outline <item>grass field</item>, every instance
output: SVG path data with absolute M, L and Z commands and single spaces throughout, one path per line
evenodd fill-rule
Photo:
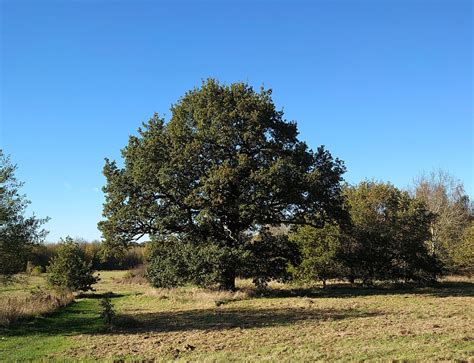
M 136 360 L 225 361 L 259 360 L 286 361 L 343 360 L 474 360 L 474 281 L 466 279 L 448 280 L 436 288 L 423 288 L 407 290 L 351 288 L 347 285 L 324 289 L 317 287 L 300 288 L 275 284 L 264 296 L 257 295 L 246 281 L 240 281 L 241 290 L 235 293 L 220 293 L 190 287 L 170 290 L 157 290 L 144 285 L 118 283 L 124 272 L 101 272 L 101 279 L 96 292 L 77 298 L 75 302 L 51 315 L 20 323 L 9 328 L 0 328 L 0 361 L 16 360 L 69 359 L 85 361 L 98 359 L 111 361 L 115 359 Z M 100 318 L 100 296 L 109 291 L 113 291 L 112 301 L 118 313 L 113 329 L 108 332 Z M 0 288 L 0 299 L 8 296 L 25 294 L 33 286 L 44 285 L 43 277 L 35 277 L 12 286 Z

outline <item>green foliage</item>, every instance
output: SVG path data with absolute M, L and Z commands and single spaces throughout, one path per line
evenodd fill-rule
M 221 249 L 217 246 L 212 244 L 202 245 L 197 246 L 188 241 L 182 241 L 172 237 L 165 239 L 160 239 L 154 238 L 150 244 L 148 249 L 147 268 L 147 277 L 153 286 L 169 288 L 171 287 L 182 286 L 188 283 L 192 283 L 204 287 L 209 287 L 216 284 L 222 283 L 223 276 L 219 273 L 220 268 L 219 263 L 227 262 L 235 267 L 240 259 L 235 252 L 229 249 Z
M 474 275 L 474 221 L 471 221 L 469 226 L 465 229 L 459 243 L 456 244 L 451 250 L 451 259 L 453 262 L 453 268 L 457 273 L 469 275 Z
M 375 280 L 390 281 L 431 281 L 442 273 L 440 261 L 428 249 L 427 242 L 430 237 L 430 226 L 434 216 L 428 210 L 424 202 L 411 196 L 389 184 L 370 182 L 362 182 L 358 186 L 345 188 L 346 209 L 350 212 L 351 223 L 343 228 L 333 223 L 326 224 L 321 230 L 308 226 L 297 227 L 289 237 L 299 245 L 302 255 L 302 263 L 292 269 L 296 279 L 309 280 L 318 279 L 324 281 L 331 278 L 346 278 L 352 281 L 359 279 L 368 284 Z
M 282 282 L 290 280 L 292 276 L 290 272 L 289 267 L 293 265 L 298 265 L 301 261 L 299 246 L 288 238 L 287 234 L 272 234 L 271 231 L 266 230 L 250 240 L 246 246 L 247 257 L 244 261 L 243 265 L 239 270 L 239 274 L 244 277 L 251 277 L 256 286 L 262 288 L 266 287 L 270 280 L 276 280 Z
M 110 297 L 106 296 L 101 299 L 100 304 L 102 310 L 100 315 L 103 319 L 105 323 L 108 328 L 111 328 L 113 319 L 116 314 L 113 303 L 112 304 Z
M 168 124 L 156 114 L 139 131 L 139 136 L 132 136 L 123 151 L 124 167 L 120 169 L 115 162 L 107 160 L 103 171 L 108 183 L 104 188 L 106 199 L 103 212 L 105 219 L 99 223 L 107 248 L 114 253 L 120 253 L 134 241 L 145 235 L 158 236 L 168 244 L 178 240 L 179 244 L 173 252 L 188 254 L 187 250 L 203 251 L 210 250 L 213 261 L 202 253 L 196 254 L 205 257 L 205 262 L 196 261 L 200 268 L 212 266 L 212 280 L 218 280 L 225 289 L 233 289 L 239 260 L 244 257 L 249 232 L 258 233 L 267 226 L 299 224 L 321 225 L 327 219 L 343 219 L 345 215 L 342 207 L 341 176 L 345 170 L 341 160 L 334 160 L 329 152 L 320 146 L 314 153 L 304 142 L 298 140 L 296 123 L 284 120 L 282 111 L 277 111 L 271 97 L 271 91 L 263 89 L 258 93 L 245 83 L 238 83 L 226 86 L 210 79 L 201 86 L 187 93 L 171 108 L 172 116 Z M 174 268 L 171 256 L 165 255 L 164 260 L 171 262 L 168 271 L 183 269 L 179 264 Z
M 48 280 L 51 285 L 61 289 L 72 291 L 84 291 L 93 290 L 92 286 L 100 279 L 95 276 L 90 262 L 86 262 L 80 249 L 78 243 L 68 236 L 66 239 L 61 242 L 56 256 L 52 258 L 51 262 L 46 271 L 49 273 Z
M 345 236 L 342 245 L 341 257 L 345 264 L 350 270 L 351 278 L 360 278 L 365 282 L 370 282 L 376 279 L 381 280 L 426 281 L 435 279 L 441 272 L 439 261 L 428 251 L 426 243 L 430 236 L 430 226 L 433 216 L 428 210 L 424 202 L 411 196 L 406 192 L 401 191 L 389 184 L 370 182 L 362 182 L 358 186 L 348 188 L 346 192 L 352 223 L 352 227 Z
M 348 272 L 342 261 L 338 257 L 343 241 L 343 232 L 339 226 L 335 224 L 329 223 L 322 228 L 318 229 L 311 226 L 300 226 L 290 233 L 290 239 L 299 245 L 302 256 L 302 260 L 301 264 L 293 266 L 292 271 L 296 279 L 304 281 L 320 280 L 325 284 L 327 279 L 339 278 L 347 276 Z
M 46 234 L 45 230 L 41 229 L 41 225 L 47 221 L 47 219 L 37 219 L 34 215 L 30 217 L 25 217 L 25 212 L 29 202 L 24 195 L 20 194 L 19 190 L 22 185 L 15 177 L 16 166 L 11 163 L 8 157 L 4 156 L 3 152 L 0 148 L 0 279 L 4 280 L 25 269 L 28 256 L 33 246 L 41 242 L 44 238 Z

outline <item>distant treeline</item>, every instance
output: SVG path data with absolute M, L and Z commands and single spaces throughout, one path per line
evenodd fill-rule
M 103 253 L 100 241 L 94 241 L 91 242 L 80 239 L 76 239 L 80 250 L 81 256 L 86 262 L 91 263 L 93 270 L 125 270 L 134 268 L 144 263 L 145 243 L 141 244 L 135 243 L 131 248 L 116 256 L 107 255 Z M 47 243 L 34 246 L 31 250 L 26 267 L 26 271 L 32 271 L 45 272 L 53 257 L 57 255 L 61 243 Z

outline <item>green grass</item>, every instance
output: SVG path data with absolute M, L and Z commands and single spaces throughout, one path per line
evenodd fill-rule
M 257 296 L 246 281 L 240 281 L 241 291 L 236 293 L 213 292 L 191 287 L 167 290 L 158 290 L 142 285 L 121 284 L 117 280 L 124 272 L 102 272 L 97 291 L 77 300 L 73 304 L 50 316 L 38 318 L 0 331 L 0 361 L 53 359 L 100 360 L 126 359 L 130 360 L 231 361 L 277 360 L 285 361 L 344 360 L 462 360 L 474 359 L 474 281 L 466 279 L 446 281 L 436 288 L 398 289 L 375 289 L 353 288 L 343 285 L 321 290 L 320 286 L 296 287 L 273 284 L 267 294 Z M 108 291 L 114 291 L 112 299 L 118 313 L 113 330 L 108 332 L 100 319 L 99 298 Z M 25 284 L 1 290 L 0 295 L 21 293 L 29 287 Z
M 21 323 L 10 329 L 0 329 L 0 361 L 13 360 L 32 360 L 42 358 L 54 353 L 62 352 L 78 344 L 71 337 L 83 334 L 94 334 L 104 330 L 102 322 L 98 317 L 99 311 L 98 301 L 93 299 L 78 299 L 78 300 L 62 310 L 47 317 L 39 317 L 31 321 Z

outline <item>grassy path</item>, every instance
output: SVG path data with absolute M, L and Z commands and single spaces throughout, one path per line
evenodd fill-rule
M 71 348 L 78 343 L 70 337 L 82 334 L 95 334 L 103 332 L 104 329 L 103 324 L 99 316 L 100 311 L 97 299 L 87 298 L 77 300 L 70 305 L 47 317 L 40 317 L 28 322 L 23 322 L 10 329 L 0 329 L 0 361 L 15 360 L 31 360 L 43 358 L 52 354 L 61 352 Z

